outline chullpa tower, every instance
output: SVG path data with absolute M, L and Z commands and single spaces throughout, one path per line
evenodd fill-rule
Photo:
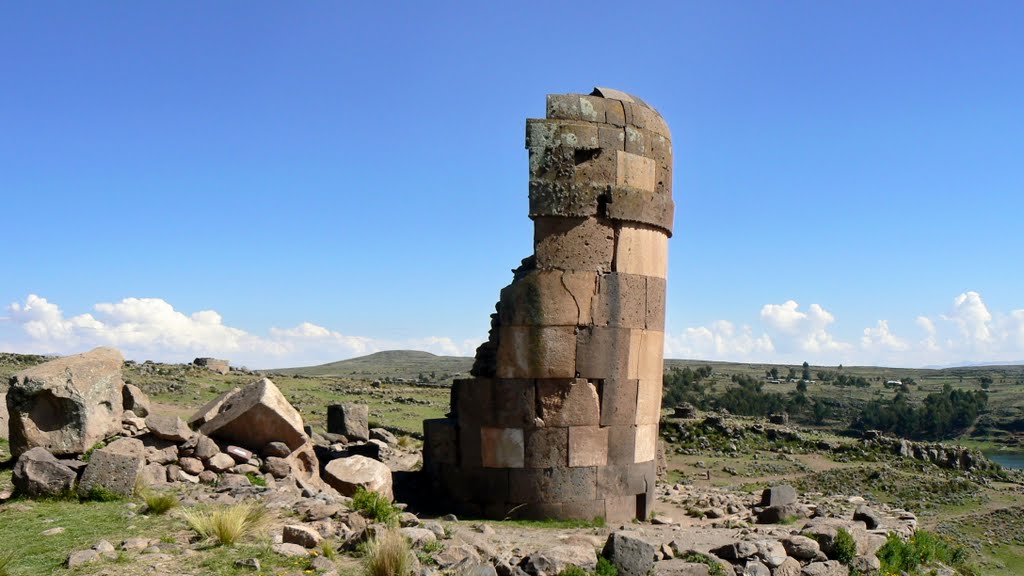
M 548 95 L 546 119 L 527 119 L 526 146 L 529 151 L 529 216 L 534 222 L 534 253 L 514 273 L 514 281 L 502 290 L 488 340 L 478 348 L 471 378 L 454 382 L 449 418 L 425 421 L 424 471 L 437 492 L 459 513 L 499 518 L 606 518 L 613 521 L 647 517 L 653 500 L 662 387 L 667 248 L 673 222 L 671 133 L 661 116 L 641 99 L 613 89 L 597 88 L 589 95 Z

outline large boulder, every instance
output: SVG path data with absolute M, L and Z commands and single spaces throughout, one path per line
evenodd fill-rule
M 370 436 L 368 422 L 368 406 L 364 404 L 347 403 L 336 405 L 329 405 L 327 409 L 327 431 L 330 433 L 343 435 L 351 441 L 367 441 Z
M 123 399 L 122 406 L 124 410 L 133 412 L 138 417 L 145 418 L 150 412 L 150 401 L 147 395 L 139 388 L 131 384 L 126 384 L 122 389 L 122 397 Z
M 76 479 L 76 474 L 72 469 L 65 465 L 44 448 L 37 447 L 24 452 L 18 459 L 14 467 L 12 481 L 18 493 L 31 497 L 60 495 L 69 492 L 72 488 Z
M 658 549 L 655 545 L 644 538 L 637 532 L 625 530 L 620 530 L 609 535 L 602 554 L 614 564 L 621 576 L 646 576 L 653 568 Z
M 87 353 L 61 358 L 23 370 L 12 377 L 6 399 L 10 415 L 10 444 L 12 452 L 16 457 L 34 447 L 42 447 L 57 455 L 81 454 L 105 438 L 121 431 L 122 397 L 123 384 L 121 370 L 124 361 L 120 352 L 111 348 L 97 348 Z
M 137 448 L 130 444 L 113 445 L 93 452 L 78 487 L 79 494 L 84 497 L 90 497 L 95 490 L 102 490 L 126 497 L 133 495 L 139 482 L 145 462 L 141 441 Z
M 199 427 L 199 431 L 206 435 L 224 440 L 255 451 L 274 441 L 282 441 L 294 450 L 305 444 L 308 438 L 304 433 L 302 416 L 287 400 L 271 380 L 265 378 L 241 388 L 238 392 L 223 398 L 215 414 Z M 198 421 L 206 418 L 205 407 L 189 421 Z
M 393 499 L 392 473 L 384 463 L 359 455 L 331 460 L 324 469 L 323 478 L 329 485 L 345 496 L 353 496 L 359 487 L 386 497 L 389 501 Z
M 183 442 L 189 439 L 194 433 L 180 417 L 168 414 L 152 414 L 146 417 L 145 422 L 146 426 L 154 436 L 160 439 L 175 442 Z
M 211 400 L 197 410 L 188 420 L 188 425 L 193 429 L 197 429 L 217 415 L 225 400 L 240 392 L 241 387 L 235 387 L 230 390 L 224 392 Z

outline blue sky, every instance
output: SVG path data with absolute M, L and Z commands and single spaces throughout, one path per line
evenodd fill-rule
M 0 351 L 68 353 L 103 344 L 117 346 L 133 359 L 184 360 L 214 354 L 255 368 L 317 363 L 398 347 L 468 355 L 486 336 L 489 314 L 513 267 L 531 251 L 524 121 L 544 114 L 545 95 L 609 86 L 639 95 L 662 112 L 673 132 L 677 215 L 670 259 L 666 353 L 670 357 L 823 364 L 940 365 L 987 361 L 1024 361 L 1021 219 L 1024 188 L 1024 5 L 1011 2 L 710 2 L 620 3 L 298 3 L 4 3 L 0 12 L 0 185 L 4 231 L 0 254 L 7 273 L 0 287 Z

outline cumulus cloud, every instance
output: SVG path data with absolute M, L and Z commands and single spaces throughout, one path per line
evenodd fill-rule
M 979 344 L 984 344 L 992 341 L 991 323 L 993 318 L 978 292 L 968 291 L 957 296 L 954 300 L 953 309 L 950 314 L 941 316 L 943 319 L 953 322 L 959 329 L 964 339 Z
M 889 325 L 887 320 L 879 320 L 875 327 L 869 327 L 864 329 L 861 339 L 861 346 L 866 350 L 886 352 L 895 351 L 897 352 L 909 350 L 910 346 L 906 340 L 895 335 L 890 330 Z
M 271 328 L 264 337 L 225 324 L 221 315 L 212 309 L 187 314 L 177 310 L 169 303 L 160 298 L 125 298 L 119 302 L 95 304 L 93 312 L 68 317 L 57 304 L 35 294 L 8 306 L 8 316 L 3 323 L 19 328 L 28 341 L 16 342 L 9 348 L 31 352 L 61 354 L 77 352 L 96 346 L 113 346 L 122 350 L 129 358 L 185 362 L 196 356 L 221 356 L 231 359 L 233 363 L 265 368 L 324 363 L 389 349 L 419 349 L 445 355 L 470 355 L 479 342 L 468 340 L 457 342 L 448 337 L 430 336 L 406 340 L 391 340 L 349 335 L 309 322 L 303 322 L 291 328 Z
M 774 352 L 773 342 L 767 334 L 756 335 L 748 324 L 737 329 L 732 322 L 722 320 L 713 323 L 710 327 L 699 327 L 687 328 L 679 335 L 666 334 L 665 353 L 667 357 L 687 358 L 697 358 L 711 360 L 747 360 L 754 361 Z
M 811 304 L 806 312 L 800 310 L 797 301 L 789 300 L 782 304 L 765 304 L 760 311 L 760 319 L 770 333 L 774 333 L 776 346 L 783 352 L 801 352 L 807 354 L 817 354 L 847 350 L 852 345 L 838 340 L 829 332 L 828 327 L 835 322 L 835 316 L 818 304 Z

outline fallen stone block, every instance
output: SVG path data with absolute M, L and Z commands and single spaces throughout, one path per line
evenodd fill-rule
M 161 439 L 176 442 L 183 442 L 187 440 L 194 434 L 188 426 L 180 417 L 167 414 L 152 414 L 146 417 L 145 423 L 151 434 Z
M 329 405 L 327 409 L 327 429 L 328 433 L 343 435 L 352 441 L 367 441 L 370 437 L 368 423 L 368 406 L 364 404 L 347 403 L 343 404 Z
M 12 481 L 18 493 L 31 497 L 62 495 L 72 490 L 77 474 L 70 468 L 65 465 L 44 448 L 37 447 L 24 452 L 18 459 L 14 467 Z
M 122 453 L 104 448 L 93 452 L 78 487 L 79 494 L 84 497 L 89 497 L 95 490 L 104 490 L 125 497 L 132 496 L 139 481 L 145 461 L 144 456 L 139 454 Z
M 139 388 L 131 384 L 126 384 L 122 389 L 122 404 L 123 410 L 133 412 L 135 416 L 144 418 L 150 414 L 150 401 L 147 395 Z
M 301 416 L 269 378 L 264 378 L 244 387 L 236 393 L 225 398 L 220 405 L 217 414 L 200 426 L 200 432 L 206 435 L 222 439 L 253 450 L 261 449 L 269 443 L 275 441 L 283 442 L 293 449 L 297 448 L 307 441 Z M 191 420 L 196 421 L 204 417 L 197 413 Z
M 623 530 L 610 534 L 603 550 L 602 555 L 609 559 L 618 569 L 620 576 L 647 576 L 654 566 L 658 549 L 654 544 L 644 539 L 637 533 Z
M 352 456 L 333 460 L 326 465 L 323 472 L 324 481 L 343 495 L 350 497 L 354 495 L 359 487 L 386 497 L 389 501 L 393 500 L 392 475 L 387 466 L 380 462 L 363 456 Z

